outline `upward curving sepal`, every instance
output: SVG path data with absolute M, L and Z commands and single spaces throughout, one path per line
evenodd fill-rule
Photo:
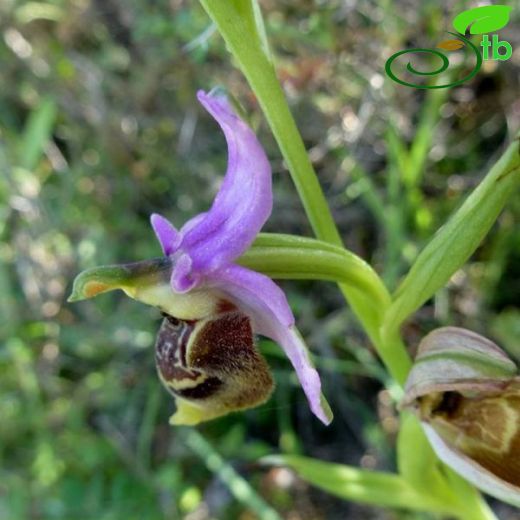
M 168 220 L 160 215 L 153 213 L 150 218 L 151 224 L 156 236 L 160 243 L 164 254 L 167 256 L 173 254 L 178 248 L 182 240 L 182 236 Z
M 193 271 L 203 274 L 211 272 L 229 263 L 241 255 L 251 244 L 272 211 L 271 167 L 263 149 L 251 128 L 237 116 L 226 97 L 221 94 L 208 94 L 200 90 L 197 95 L 200 102 L 219 124 L 225 136 L 228 147 L 228 164 L 226 173 L 219 191 L 209 211 L 199 218 L 195 224 L 191 222 L 180 230 L 183 235 L 181 249 L 193 259 Z

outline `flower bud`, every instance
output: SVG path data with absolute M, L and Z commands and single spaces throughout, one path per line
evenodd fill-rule
M 445 327 L 433 331 L 421 341 L 416 359 L 407 381 L 402 406 L 414 410 L 420 419 L 430 443 L 441 460 L 481 490 L 504 501 L 520 506 L 520 393 L 520 381 L 516 366 L 496 344 L 477 334 L 461 328 Z

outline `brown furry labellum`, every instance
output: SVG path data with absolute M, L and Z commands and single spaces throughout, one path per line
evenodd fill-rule
M 266 401 L 272 393 L 274 383 L 267 364 L 256 348 L 250 318 L 230 304 L 220 306 L 223 310 L 203 319 L 197 320 L 180 320 L 166 313 L 157 337 L 155 347 L 156 364 L 159 376 L 164 385 L 176 397 L 177 411 L 171 418 L 172 424 L 193 424 L 218 417 L 228 413 L 256 406 Z

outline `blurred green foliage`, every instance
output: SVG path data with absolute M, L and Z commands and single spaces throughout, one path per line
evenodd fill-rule
M 149 258 L 160 253 L 147 220 L 152 211 L 162 212 L 178 225 L 209 205 L 226 164 L 224 137 L 195 101 L 195 90 L 222 84 L 243 102 L 272 161 L 275 178 L 275 210 L 265 230 L 309 234 L 309 228 L 280 157 L 252 95 L 206 15 L 197 4 L 185 1 L 57 0 L 39 3 L 5 0 L 0 3 L 0 418 L 0 519 L 91 519 L 246 519 L 265 516 L 267 503 L 283 517 L 294 519 L 429 518 L 418 513 L 386 512 L 333 499 L 295 480 L 287 470 L 262 468 L 255 461 L 270 453 L 304 454 L 332 461 L 391 471 L 397 423 L 395 392 L 336 289 L 322 283 L 284 283 L 302 333 L 313 348 L 336 419 L 327 429 L 312 417 L 286 360 L 276 346 L 264 340 L 260 346 L 274 369 L 278 385 L 273 399 L 262 407 L 201 426 L 196 433 L 167 426 L 173 404 L 156 377 L 151 347 L 160 315 L 116 294 L 72 306 L 65 303 L 75 273 L 95 265 Z M 280 78 L 347 246 L 371 262 L 393 287 L 419 248 L 478 181 L 520 123 L 519 83 L 520 35 L 514 28 L 519 12 L 501 34 L 516 50 L 510 62 L 488 62 L 472 82 L 452 90 L 425 92 L 401 87 L 384 78 L 384 62 L 391 53 L 406 46 L 429 46 L 453 17 L 452 3 L 428 1 L 410 7 L 408 2 L 266 1 L 261 3 Z M 463 270 L 407 324 L 405 334 L 411 348 L 436 324 L 459 324 L 495 338 L 518 359 L 520 234 L 518 230 L 519 200 L 514 197 L 489 237 Z

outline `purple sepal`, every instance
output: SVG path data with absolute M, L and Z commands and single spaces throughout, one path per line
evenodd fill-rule
M 193 262 L 192 269 L 202 274 L 211 272 L 231 262 L 247 250 L 271 213 L 272 201 L 271 168 L 264 151 L 253 132 L 234 112 L 226 98 L 222 96 L 215 96 L 199 91 L 197 95 L 200 102 L 215 119 L 223 130 L 228 146 L 228 166 L 223 182 L 210 209 L 195 224 L 191 223 L 181 229 L 182 239 L 181 248 L 191 256 Z
M 178 248 L 181 242 L 182 238 L 181 234 L 176 229 L 167 219 L 158 214 L 153 213 L 150 218 L 151 224 L 157 238 L 161 245 L 164 255 L 168 256 L 174 253 Z

